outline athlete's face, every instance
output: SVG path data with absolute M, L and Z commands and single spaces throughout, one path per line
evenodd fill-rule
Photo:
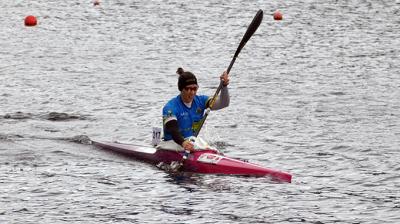
M 182 98 L 185 103 L 191 103 L 193 100 L 197 92 L 198 86 L 195 84 L 191 84 L 193 85 L 189 85 L 185 87 L 184 87 L 181 93 Z

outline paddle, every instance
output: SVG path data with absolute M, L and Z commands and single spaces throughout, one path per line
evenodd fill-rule
M 234 63 L 240 52 L 247 42 L 252 36 L 260 25 L 263 18 L 263 11 L 260 9 L 257 13 L 248 27 L 246 32 L 242 38 L 242 39 L 235 53 L 227 70 L 228 75 Z M 223 81 L 221 80 L 219 85 L 215 93 L 212 98 L 204 116 L 200 123 L 199 127 L 195 135 L 197 137 L 210 111 L 214 104 L 219 93 L 223 87 Z

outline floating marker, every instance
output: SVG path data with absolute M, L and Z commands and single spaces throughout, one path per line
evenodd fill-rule
M 35 16 L 31 15 L 27 16 L 26 15 L 25 22 L 25 26 L 36 26 L 37 24 L 37 20 Z
M 273 14 L 274 21 L 275 20 L 282 20 L 283 17 L 281 12 L 277 11 Z

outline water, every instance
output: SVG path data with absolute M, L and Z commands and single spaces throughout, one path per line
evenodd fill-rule
M 0 4 L 2 11 L 0 43 L 0 223 L 400 223 L 400 167 L 398 162 L 400 141 L 400 50 L 400 2 L 360 0 L 346 1 L 236 1 L 222 3 L 217 1 L 103 1 L 98 8 L 89 1 L 19 1 L 3 0 Z M 160 110 L 166 101 L 177 94 L 175 69 L 181 66 L 197 74 L 200 84 L 200 93 L 212 95 L 218 84 L 218 76 L 228 65 L 248 25 L 258 9 L 264 9 L 264 21 L 242 51 L 231 72 L 231 104 L 229 108 L 211 113 L 201 134 L 228 155 L 245 159 L 293 174 L 293 184 L 277 183 L 264 178 L 195 175 L 186 177 L 174 176 L 152 166 L 97 150 L 91 146 L 68 141 L 81 134 L 97 139 L 145 144 L 150 143 L 152 126 L 161 126 Z M 30 14 L 38 16 L 38 27 L 24 27 L 23 18 Z M 278 8 L 283 14 L 283 21 L 273 21 L 272 14 Z

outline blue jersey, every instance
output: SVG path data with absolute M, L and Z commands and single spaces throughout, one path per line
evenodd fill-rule
M 199 127 L 199 121 L 203 118 L 206 107 L 207 101 L 210 97 L 203 95 L 196 95 L 193 100 L 190 108 L 187 107 L 182 100 L 180 94 L 172 99 L 164 106 L 163 111 L 163 126 L 168 121 L 172 119 L 176 119 L 178 123 L 180 133 L 186 138 L 194 135 L 194 133 Z M 171 134 L 166 131 L 164 126 L 164 140 L 172 140 Z

